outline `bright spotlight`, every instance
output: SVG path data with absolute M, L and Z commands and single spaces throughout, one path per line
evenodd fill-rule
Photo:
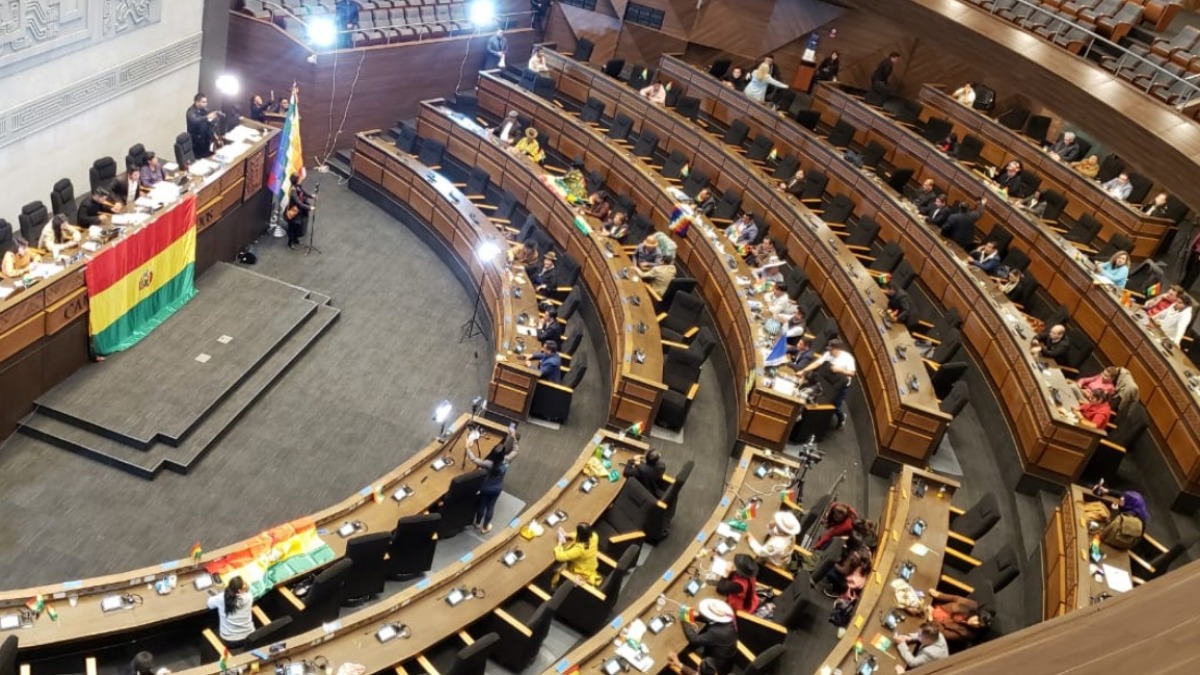
M 225 74 L 218 77 L 215 82 L 216 88 L 221 94 L 231 97 L 237 96 L 240 90 L 240 81 L 234 76 L 229 74 Z
M 496 12 L 493 0 L 476 0 L 470 5 L 469 16 L 470 20 L 478 27 L 483 27 L 488 26 L 494 23 L 496 19 Z
M 318 47 L 329 47 L 334 45 L 337 40 L 337 29 L 334 23 L 328 19 L 316 19 L 309 24 L 307 30 L 309 42 Z
M 500 248 L 495 242 L 488 240 L 480 244 L 477 250 L 477 257 L 483 262 L 487 263 L 494 259 L 500 252 Z
M 434 421 L 440 424 L 444 424 L 449 418 L 452 411 L 452 407 L 449 401 L 443 401 L 436 407 L 434 415 Z

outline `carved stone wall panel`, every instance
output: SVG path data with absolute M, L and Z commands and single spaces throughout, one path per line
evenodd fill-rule
M 43 63 L 48 59 L 122 35 L 159 22 L 165 0 L 0 0 L 0 76 Z
M 97 105 L 120 96 L 163 76 L 200 60 L 202 35 L 198 33 L 185 39 L 75 83 L 70 86 L 43 96 L 11 109 L 0 111 L 0 148 L 5 146 L 33 133 L 52 126 L 68 118 L 93 108 Z M 21 2 L 25 0 L 0 0 L 0 2 Z

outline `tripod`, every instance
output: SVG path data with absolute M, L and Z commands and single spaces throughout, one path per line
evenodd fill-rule
M 316 205 L 321 185 L 318 183 L 315 187 L 312 197 L 312 211 L 309 224 L 309 239 L 305 255 L 307 255 L 315 251 L 318 254 L 323 254 L 321 250 L 314 245 L 317 215 L 316 210 Z
M 479 279 L 475 301 L 472 315 L 469 321 L 463 324 L 461 328 L 460 343 L 464 342 L 477 336 L 486 335 L 486 331 L 480 319 L 480 314 L 484 276 L 486 273 L 486 266 Z

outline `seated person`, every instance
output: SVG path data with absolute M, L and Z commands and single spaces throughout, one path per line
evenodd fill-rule
M 562 382 L 562 373 L 561 369 L 562 363 L 561 356 L 558 352 L 558 345 L 556 341 L 550 340 L 543 343 L 543 350 L 526 356 L 527 365 L 533 368 L 533 362 L 537 360 L 540 378 L 556 384 Z
M 654 294 L 660 298 L 664 296 L 671 282 L 677 275 L 677 271 L 673 263 L 664 261 L 660 264 L 651 266 L 649 269 L 639 269 L 639 276 L 647 285 Z
M 561 180 L 563 186 L 567 193 L 567 198 L 570 203 L 577 204 L 584 202 L 589 195 L 587 190 L 586 179 L 582 170 L 582 165 L 573 162 L 571 167 Z
M 1105 430 L 1113 414 L 1111 403 L 1111 395 L 1102 389 L 1096 388 L 1083 388 L 1084 401 L 1073 408 L 1081 417 L 1080 423 L 1089 427 Z
M 140 179 L 140 172 L 138 168 L 131 165 L 127 168 L 126 175 L 117 177 L 112 186 L 112 190 L 113 197 L 127 208 L 131 206 L 137 199 L 139 195 Z
M 735 567 L 726 577 L 719 580 L 716 585 L 716 592 L 725 597 L 726 602 L 735 612 L 742 611 L 752 614 L 759 608 L 759 598 L 756 592 L 756 580 L 759 569 L 752 556 L 743 553 L 735 554 L 733 561 Z
M 994 273 L 1000 265 L 1001 260 L 1000 255 L 995 242 L 991 240 L 987 240 L 980 246 L 970 253 L 969 263 L 973 266 L 978 267 L 990 276 Z
M 889 282 L 881 288 L 888 299 L 886 311 L 890 320 L 908 327 L 914 318 L 911 299 L 907 291 Z
M 959 649 L 972 645 L 979 636 L 991 625 L 993 614 L 990 610 L 982 608 L 975 600 L 965 597 L 939 592 L 935 589 L 930 589 L 926 592 L 930 602 L 925 609 L 925 619 L 935 624 L 949 643 Z
M 774 241 L 770 237 L 766 237 L 757 245 L 751 244 L 746 246 L 746 250 L 744 254 L 744 258 L 750 267 L 757 267 L 765 262 L 777 257 Z
M 1094 179 L 1098 175 L 1099 169 L 1099 163 L 1098 156 L 1093 154 L 1086 157 L 1085 159 L 1071 163 L 1071 166 L 1082 175 L 1090 179 Z
M 18 236 L 15 240 L 15 248 L 4 253 L 0 266 L 0 275 L 12 279 L 20 278 L 27 272 L 32 264 L 38 261 L 38 257 L 29 247 L 27 242 Z
M 1168 218 L 1168 203 L 1169 197 L 1166 192 L 1160 192 L 1154 196 L 1152 201 L 1142 206 L 1142 210 L 1147 216 L 1161 218 Z
M 692 652 L 706 660 L 711 659 L 719 673 L 729 673 L 738 652 L 737 645 L 738 641 L 734 610 L 724 601 L 714 598 L 705 598 L 699 602 L 698 609 L 704 625 L 698 629 L 695 623 L 686 619 L 680 622 L 687 641 L 687 646 L 680 655 L 682 659 Z
M 660 497 L 665 488 L 664 477 L 666 468 L 660 451 L 651 447 L 644 456 L 635 458 L 626 465 L 623 475 L 640 483 L 655 497 Z
M 947 658 L 949 654 L 947 642 L 936 624 L 929 622 L 922 624 L 917 632 L 910 634 L 903 634 L 895 633 L 894 638 L 896 647 L 905 665 L 896 667 L 898 671 L 903 672 L 905 668 L 910 669 Z
M 588 201 L 584 209 L 585 213 L 602 221 L 606 220 L 612 211 L 611 200 L 606 191 L 597 191 L 588 196 Z
M 817 356 L 806 338 L 802 334 L 794 346 L 788 347 L 787 352 L 790 358 L 788 366 L 797 371 L 802 371 L 808 366 L 816 360 Z
M 803 168 L 797 167 L 796 171 L 791 177 L 784 181 L 779 181 L 777 184 L 778 189 L 782 190 L 788 194 L 795 196 L 799 196 L 803 191 L 805 183 L 805 176 Z
M 556 265 L 557 255 L 554 251 L 548 251 L 543 258 L 541 269 L 536 271 L 536 274 L 531 275 L 531 280 L 539 293 L 548 289 L 553 289 L 557 288 L 557 269 Z
M 633 257 L 633 261 L 640 270 L 648 270 L 655 266 L 663 264 L 665 258 L 659 248 L 658 241 L 656 235 L 651 234 L 636 247 Z
M 511 247 L 508 251 L 507 256 L 510 262 L 515 266 L 519 266 L 524 271 L 526 275 L 532 278 L 537 270 L 535 268 L 538 262 L 538 252 L 535 244 L 527 242 L 518 242 Z
M 787 293 L 784 284 L 775 284 L 764 299 L 764 305 L 763 314 L 782 321 L 795 314 L 796 307 L 794 302 Z
M 522 138 L 514 146 L 515 151 L 526 156 L 535 163 L 540 164 L 544 162 L 545 154 L 541 148 L 538 139 L 538 131 L 531 127 L 525 130 Z
M 152 186 L 165 180 L 165 172 L 155 152 L 149 152 L 146 156 L 146 164 L 141 167 L 139 171 L 139 180 L 141 185 L 146 186 Z
M 789 342 L 802 337 L 806 331 L 806 324 L 804 312 L 797 307 L 784 323 L 783 329 Z
M 1116 177 L 1102 184 L 1102 189 L 1112 197 L 1121 201 L 1125 201 L 1131 193 L 1133 187 L 1127 172 L 1123 172 Z
M 1053 360 L 1059 365 L 1063 365 L 1068 355 L 1070 344 L 1066 334 L 1066 328 L 1062 325 L 1054 325 L 1046 331 L 1035 336 L 1033 339 L 1032 354 Z
M 911 200 L 921 214 L 926 214 L 930 207 L 936 199 L 939 193 L 936 191 L 933 179 L 924 179 L 920 187 Z
M 761 281 L 776 284 L 782 284 L 785 280 L 781 272 L 782 268 L 785 263 L 779 259 L 777 255 L 770 255 L 762 265 L 752 270 L 755 277 Z
M 92 189 L 90 193 L 80 200 L 77 216 L 78 224 L 83 227 L 99 226 L 105 224 L 108 215 L 121 210 L 119 205 L 114 205 L 109 199 L 107 192 L 102 188 L 98 186 Z
M 852 532 L 855 523 L 858 519 L 858 515 L 852 507 L 840 502 L 834 502 L 830 507 L 823 524 L 826 529 L 821 536 L 813 545 L 813 550 L 825 550 L 834 537 L 846 537 Z
M 1011 160 L 1005 167 L 994 179 L 998 187 L 1014 197 L 1019 190 L 1024 177 L 1022 163 L 1017 160 Z
M 710 217 L 717 205 L 717 201 L 714 197 L 710 188 L 704 187 L 699 192 L 695 200 L 695 211 L 706 218 Z
M 775 513 L 772 524 L 768 528 L 766 540 L 760 544 L 752 534 L 748 540 L 749 547 L 757 558 L 777 566 L 786 568 L 791 560 L 795 543 L 795 538 L 800 532 L 800 522 L 792 512 L 787 510 L 780 510 Z
M 1115 392 L 1115 385 L 1119 372 L 1118 368 L 1110 366 L 1095 375 L 1078 379 L 1074 384 L 1079 389 L 1081 397 L 1084 391 L 1091 390 L 1099 390 L 1111 395 Z
M 1047 148 L 1047 151 L 1052 158 L 1064 162 L 1072 162 L 1076 160 L 1081 153 L 1081 147 L 1077 141 L 1075 133 L 1070 131 L 1065 131 L 1057 143 Z
M 556 562 L 564 563 L 554 575 L 552 585 L 557 586 L 561 579 L 561 573 L 566 572 L 593 586 L 599 586 L 603 579 L 598 570 L 599 538 L 588 523 L 581 522 L 577 524 L 574 536 L 569 536 L 560 527 L 557 531 L 558 543 L 553 552 Z
M 1183 338 L 1193 319 L 1193 302 L 1188 295 L 1179 295 L 1172 306 L 1158 313 L 1153 319 L 1166 336 L 1177 345 L 1181 344 Z
M 971 82 L 967 82 L 952 93 L 952 98 L 962 105 L 968 107 L 972 107 L 976 99 L 976 95 Z
M 944 225 L 951 214 L 952 210 L 949 204 L 947 195 L 940 192 L 921 214 L 925 217 L 926 222 L 935 227 L 939 228 Z
M 521 129 L 517 110 L 510 110 L 507 114 L 502 122 L 496 127 L 492 129 L 492 134 L 500 141 L 509 145 L 513 145 L 521 136 Z
M 666 91 L 662 84 L 658 82 L 652 82 L 649 86 L 645 87 L 640 90 L 640 95 L 654 103 L 660 105 L 665 105 L 666 99 Z
M 527 64 L 527 68 L 539 75 L 543 75 L 550 71 L 546 62 L 543 49 L 542 47 L 536 47 L 533 52 Z
M 606 236 L 622 243 L 628 232 L 628 216 L 623 212 L 616 212 L 611 214 L 611 218 L 607 221 L 601 223 L 601 232 Z
M 758 236 L 758 225 L 751 213 L 746 212 L 728 228 L 727 234 L 736 245 L 741 246 L 752 243 Z
M 537 338 L 540 343 L 554 342 L 556 344 L 560 342 L 564 332 L 565 328 L 564 324 L 558 320 L 558 316 L 557 309 L 552 307 L 542 313 L 539 321 L 537 325 Z
M 1042 198 L 1042 194 L 1040 190 L 1034 190 L 1032 194 L 1019 200 L 1016 205 L 1021 209 L 1026 211 L 1035 218 L 1042 218 L 1047 207 L 1046 203 Z
M 44 226 L 39 238 L 38 247 L 56 256 L 65 250 L 77 247 L 83 242 L 83 231 L 67 222 L 66 216 L 59 214 L 53 217 L 50 223 Z
M 722 78 L 722 84 L 740 91 L 744 90 L 749 78 L 742 68 L 734 66 L 730 68 Z
M 1107 281 L 1117 288 L 1124 289 L 1127 282 L 1130 269 L 1130 259 L 1129 254 L 1125 251 L 1117 251 L 1109 260 L 1101 264 L 1097 268 L 1097 276 Z
M 1011 295 L 1021 282 L 1024 276 L 1023 271 L 1016 267 L 1010 267 L 1007 276 L 998 280 L 997 282 L 1000 289 L 1006 295 Z
M 1150 297 L 1145 300 L 1144 307 L 1147 315 L 1152 318 L 1174 305 L 1179 297 L 1185 294 L 1185 289 L 1179 285 L 1171 285 L 1163 295 L 1156 297 Z

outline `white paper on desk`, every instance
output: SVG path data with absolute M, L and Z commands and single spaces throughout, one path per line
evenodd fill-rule
M 920 542 L 916 542 L 911 546 L 909 550 L 915 555 L 919 557 L 923 557 L 929 553 L 930 549 L 925 545 Z
M 38 262 L 32 264 L 29 269 L 28 275 L 35 278 L 47 278 L 61 271 L 62 265 L 55 263 Z
M 149 197 L 165 204 L 175 201 L 179 198 L 181 191 L 180 187 L 175 183 L 168 181 L 162 181 L 153 186 L 148 194 Z
M 0 301 L 6 298 L 16 291 L 15 287 L 7 286 L 0 286 Z
M 528 336 L 537 336 L 537 331 L 533 327 L 527 326 L 518 326 L 517 331 L 519 335 Z
M 225 134 L 225 139 L 233 143 L 252 143 L 258 141 L 261 137 L 260 132 L 244 125 L 239 125 Z
M 1101 286 L 1110 286 L 1114 285 L 1112 280 L 1100 275 L 1093 275 L 1093 284 Z
M 644 655 L 627 644 L 623 644 L 615 650 L 617 655 L 631 664 L 641 672 L 648 672 L 655 662 L 648 655 Z
M 690 202 L 693 200 L 684 191 L 673 186 L 670 186 L 665 189 L 669 195 L 678 202 Z
M 647 627 L 641 619 L 636 619 L 627 627 L 627 638 L 637 642 L 641 642 L 642 638 L 646 633 Z
M 723 578 L 727 576 L 731 570 L 731 566 L 728 561 L 720 557 L 713 557 L 711 562 L 710 571 L 717 578 Z
M 201 176 L 206 176 L 212 173 L 218 168 L 218 164 L 206 158 L 202 159 L 198 159 L 189 166 L 188 170 L 192 175 Z
M 797 385 L 792 380 L 780 377 L 776 377 L 772 383 L 771 388 L 784 396 L 793 396 L 797 390 Z M 765 365 L 773 365 L 769 363 L 765 363 Z
M 215 152 L 214 155 L 218 160 L 224 163 L 232 162 L 250 149 L 248 143 L 236 142 L 227 144 Z
M 742 533 L 732 528 L 723 522 L 717 526 L 716 533 L 720 538 L 729 539 L 736 541 L 740 541 Z
M 141 225 L 149 221 L 151 215 L 143 213 L 123 213 L 119 214 L 114 214 L 111 218 L 111 224 L 121 226 L 136 226 Z
M 139 197 L 135 202 L 135 206 L 153 211 L 158 209 L 165 205 L 166 203 L 149 194 Z
M 1123 569 L 1106 564 L 1103 564 L 1103 570 L 1105 579 L 1109 588 L 1116 592 L 1123 593 L 1127 592 L 1133 588 L 1132 578 L 1129 572 Z

